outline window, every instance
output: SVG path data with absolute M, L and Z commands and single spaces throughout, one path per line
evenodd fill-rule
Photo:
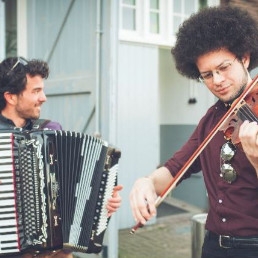
M 16 0 L 6 0 L 5 3 L 5 18 L 6 18 L 5 22 L 6 28 L 5 26 L 6 44 L 5 50 L 6 54 L 6 57 L 15 56 L 17 55 L 17 18 L 16 14 L 17 6 Z
M 171 47 L 174 43 L 176 33 L 180 24 L 192 14 L 198 10 L 198 8 L 207 5 L 207 2 L 217 4 L 219 4 L 219 0 L 168 0 L 120 0 L 120 25 L 119 36 L 120 40 L 167 46 Z
M 122 28 L 126 30 L 135 31 L 136 29 L 136 0 L 123 0 L 122 3 L 122 18 L 123 16 L 122 24 Z
M 175 35 L 178 29 L 180 24 L 186 19 L 194 12 L 197 10 L 197 5 L 196 1 L 178 0 L 173 0 L 172 3 L 173 3 L 172 8 L 172 13 L 173 21 L 172 30 L 172 36 Z
M 149 32 L 155 34 L 159 34 L 160 30 L 160 15 L 159 0 L 150 0 L 149 18 L 150 30 Z

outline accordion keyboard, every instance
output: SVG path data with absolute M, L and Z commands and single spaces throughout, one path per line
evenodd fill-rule
M 77 132 L 44 130 L 42 131 L 22 131 L 0 132 L 0 257 L 4 257 L 8 254 L 26 252 L 42 252 L 48 250 L 55 250 L 63 248 L 73 251 L 88 253 L 99 253 L 102 249 L 104 235 L 108 225 L 109 219 L 107 215 L 106 204 L 117 182 L 117 173 L 118 163 L 121 153 L 101 139 Z
M 11 253 L 19 251 L 19 244 L 17 226 L 16 206 L 14 185 L 15 185 L 13 172 L 13 166 L 12 157 L 13 153 L 12 148 L 12 135 L 9 133 L 2 133 L 0 137 L 0 178 L 1 182 L 0 189 L 0 206 L 1 210 L 0 217 L 0 252 Z

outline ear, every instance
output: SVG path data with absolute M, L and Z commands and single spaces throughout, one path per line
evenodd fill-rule
M 242 59 L 241 59 L 243 64 L 246 69 L 248 69 L 250 62 L 250 53 L 247 53 L 243 55 Z
M 6 99 L 7 104 L 14 105 L 15 105 L 17 100 L 17 96 L 16 94 L 12 94 L 9 92 L 5 92 L 4 95 L 5 101 Z

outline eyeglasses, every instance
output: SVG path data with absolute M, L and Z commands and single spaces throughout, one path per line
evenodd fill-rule
M 234 62 L 237 58 L 237 57 L 232 61 L 226 61 L 219 66 L 214 71 L 216 74 L 224 76 L 230 69 L 230 68 Z M 213 77 L 213 71 L 211 71 L 207 72 L 201 73 L 198 79 L 199 81 L 203 83 L 203 82 L 210 83 Z
M 22 64 L 24 66 L 28 65 L 28 61 L 24 58 L 22 57 L 18 57 L 16 63 L 15 63 L 7 74 L 8 75 L 16 68 L 18 64 Z
M 229 141 L 224 144 L 223 145 L 221 148 L 220 156 L 223 163 L 222 163 L 220 167 L 221 173 L 220 175 L 226 182 L 231 183 L 235 181 L 237 177 L 237 174 L 235 170 L 232 166 L 232 165 L 227 162 L 231 161 L 234 156 L 236 152 L 236 146 Z

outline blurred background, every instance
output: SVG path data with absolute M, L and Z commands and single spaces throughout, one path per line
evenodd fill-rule
M 177 73 L 170 51 L 175 41 L 176 33 L 181 23 L 193 13 L 204 7 L 223 4 L 236 5 L 249 10 L 258 20 L 258 1 L 180 0 L 0 0 L 0 60 L 12 56 L 22 56 L 28 59 L 42 59 L 48 62 L 51 72 L 45 88 L 48 100 L 44 105 L 41 117 L 59 121 L 65 130 L 79 131 L 89 134 L 99 134 L 104 139 L 121 150 L 122 154 L 119 164 L 119 183 L 125 187 L 121 193 L 123 200 L 122 208 L 111 219 L 106 236 L 106 257 L 118 258 L 118 238 L 119 230 L 130 228 L 134 223 L 130 210 L 128 197 L 132 184 L 137 178 L 148 174 L 170 157 L 187 139 L 206 110 L 214 103 L 215 99 L 200 83 L 186 79 Z M 173 197 L 204 210 L 208 209 L 205 187 L 204 188 L 201 172 L 180 185 L 173 193 Z M 151 223 L 155 224 L 155 218 Z

